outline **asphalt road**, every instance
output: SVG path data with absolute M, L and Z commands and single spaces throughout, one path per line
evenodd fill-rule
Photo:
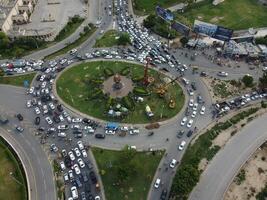
M 226 144 L 224 148 L 219 151 L 216 155 L 203 173 L 198 184 L 194 189 L 191 194 L 189 200 L 205 200 L 210 199 L 215 200 L 219 200 L 223 199 L 224 193 L 236 174 L 237 174 L 240 168 L 263 142 L 267 140 L 267 133 L 265 124 L 267 119 L 267 114 L 265 114 L 258 118 L 247 124 L 241 131 L 234 135 L 230 141 Z
M 56 192 L 55 187 L 54 178 L 51 166 L 44 151 L 37 140 L 33 136 L 32 129 L 29 122 L 23 121 L 24 133 L 18 133 L 15 129 L 15 125 L 20 124 L 18 120 L 13 116 L 17 113 L 16 106 L 24 101 L 21 94 L 23 94 L 24 90 L 23 88 L 19 88 L 4 86 L 0 86 L 0 93 L 6 95 L 0 95 L 0 106 L 1 113 L 6 113 L 10 122 L 6 125 L 1 125 L 0 130 L 0 134 L 9 141 L 11 145 L 15 146 L 17 151 L 24 162 L 26 170 L 29 175 L 27 180 L 30 184 L 31 200 L 52 200 L 56 198 Z M 6 102 L 5 98 L 10 99 L 14 104 L 10 107 Z M 20 112 L 25 114 L 24 117 L 27 118 L 25 112 Z M 20 111 L 24 111 L 23 110 L 24 105 Z

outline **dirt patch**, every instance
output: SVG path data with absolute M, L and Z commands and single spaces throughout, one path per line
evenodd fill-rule
M 221 17 L 215 16 L 217 17 L 213 17 L 210 21 L 212 23 L 217 23 L 225 17 Z
M 227 192 L 226 193 L 224 200 L 253 200 L 257 199 L 255 197 L 257 193 L 259 193 L 264 186 L 267 181 L 267 167 L 266 163 L 267 155 L 267 145 L 265 144 L 263 148 L 259 148 L 241 169 L 245 171 L 245 180 L 242 181 L 240 185 L 235 181 L 231 184 Z

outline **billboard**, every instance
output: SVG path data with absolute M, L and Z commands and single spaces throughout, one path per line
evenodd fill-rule
M 174 17 L 172 13 L 169 11 L 165 9 L 160 7 L 161 6 L 156 6 L 156 14 L 163 19 L 167 21 L 172 21 Z
M 233 30 L 220 26 L 219 26 L 212 24 L 204 22 L 197 20 L 195 20 L 194 25 L 194 29 L 193 27 L 194 32 L 201 34 L 204 34 L 216 39 L 224 41 L 228 41 L 231 39 L 233 32 Z
M 171 24 L 171 27 L 175 30 L 183 35 L 188 36 L 190 31 L 190 28 L 183 24 L 178 22 L 175 22 Z
M 233 34 L 233 30 L 231 29 L 226 28 L 219 26 L 218 26 L 214 36 L 214 38 L 220 40 L 225 41 L 229 41 L 231 38 Z

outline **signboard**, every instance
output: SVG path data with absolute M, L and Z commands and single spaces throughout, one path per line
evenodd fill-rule
M 198 33 L 199 34 L 204 34 L 213 38 L 224 41 L 228 41 L 231 39 L 233 32 L 233 30 L 220 26 L 219 26 L 212 24 L 208 23 L 197 20 L 195 20 L 194 25 L 194 29 L 193 27 L 194 32 Z
M 231 29 L 226 28 L 219 26 L 218 26 L 214 36 L 214 38 L 220 40 L 225 41 L 229 41 L 231 38 L 233 34 L 233 30 Z
M 165 9 L 160 7 L 161 6 L 156 6 L 156 14 L 163 19 L 167 21 L 172 21 L 174 17 L 172 13 L 169 11 Z
M 190 28 L 183 24 L 178 22 L 173 22 L 175 23 L 172 23 L 171 27 L 178 32 L 186 36 L 188 36 L 190 31 Z

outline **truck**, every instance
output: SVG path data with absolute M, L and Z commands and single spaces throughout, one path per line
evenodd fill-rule
M 154 115 L 149 106 L 150 105 L 146 105 L 145 110 L 146 113 L 148 117 L 153 117 Z

